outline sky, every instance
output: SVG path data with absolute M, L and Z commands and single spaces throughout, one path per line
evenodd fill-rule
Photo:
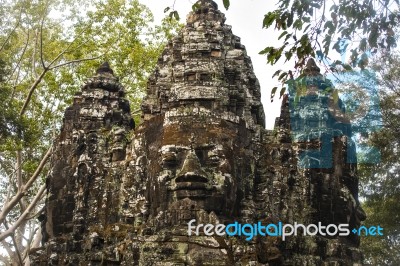
M 247 54 L 251 57 L 255 73 L 261 85 L 261 96 L 266 116 L 266 128 L 272 129 L 274 124 L 275 118 L 279 116 L 280 108 L 280 103 L 279 96 L 276 96 L 272 104 L 270 100 L 270 94 L 272 87 L 281 85 L 276 78 L 272 79 L 273 73 L 279 69 L 290 69 L 291 64 L 283 65 L 283 61 L 273 66 L 267 65 L 267 61 L 266 56 L 257 54 L 266 47 L 272 45 L 277 45 L 278 32 L 271 29 L 262 29 L 262 22 L 265 14 L 274 9 L 276 1 L 256 0 L 230 0 L 231 4 L 228 10 L 225 9 L 221 0 L 214 0 L 218 5 L 219 9 L 225 14 L 227 19 L 225 23 L 232 26 L 232 32 L 241 38 L 241 43 L 246 46 Z M 179 12 L 181 19 L 181 23 L 185 22 L 186 16 L 192 9 L 194 0 L 140 0 L 140 2 L 150 8 L 155 18 L 156 23 L 160 21 L 165 15 L 163 10 L 167 7 L 174 8 Z

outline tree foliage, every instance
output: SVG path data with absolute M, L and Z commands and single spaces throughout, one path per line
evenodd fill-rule
M 367 262 L 373 265 L 399 265 L 400 261 L 400 167 L 399 159 L 400 157 L 400 121 L 399 117 L 400 111 L 400 54 L 393 52 L 382 55 L 377 61 L 373 62 L 373 66 L 379 75 L 381 106 L 384 129 L 372 135 L 369 139 L 370 144 L 380 148 L 381 154 L 381 160 L 379 164 L 369 165 L 360 165 L 359 170 L 359 174 L 362 185 L 360 193 L 364 200 L 363 207 L 367 214 L 366 225 L 381 225 L 384 229 L 384 236 L 380 237 L 363 237 L 361 244 Z
M 266 55 L 268 64 L 275 65 L 279 60 L 294 61 L 293 69 L 299 74 L 309 57 L 317 58 L 326 64 L 328 71 L 334 72 L 352 70 L 355 66 L 364 69 L 368 64 L 368 56 L 382 50 L 390 50 L 396 46 L 394 29 L 400 20 L 399 8 L 400 0 L 366 0 L 362 1 L 348 0 L 278 0 L 276 9 L 264 15 L 262 28 L 273 28 L 280 33 L 278 39 L 280 44 L 276 46 L 268 46 L 259 53 Z M 277 76 L 282 85 L 281 91 L 285 92 L 286 82 L 294 77 L 292 71 L 282 70 L 277 70 L 273 77 Z M 349 58 L 339 59 L 331 59 L 333 50 L 342 55 L 349 54 Z M 230 0 L 224 0 L 223 4 L 227 10 L 230 5 Z M 270 94 L 272 100 L 277 89 Z
M 138 102 L 143 95 L 147 76 L 153 68 L 165 41 L 179 26 L 175 20 L 164 20 L 161 26 L 154 26 L 151 11 L 137 1 L 113 0 L 71 1 L 6 1 L 0 3 L 0 99 L 1 103 L 0 122 L 0 227 L 1 250 L 6 250 L 7 256 L 0 255 L 0 261 L 6 264 L 21 265 L 26 262 L 29 249 L 38 244 L 38 226 L 34 218 L 40 213 L 45 187 L 43 183 L 48 170 L 47 162 L 51 151 L 51 145 L 59 127 L 64 109 L 72 102 L 72 96 L 80 87 L 85 79 L 93 75 L 97 67 L 105 60 L 109 61 L 120 81 L 125 87 L 134 111 L 138 106 Z
M 396 0 L 390 1 L 367 0 L 363 1 L 343 0 L 338 2 L 325 0 L 309 0 L 305 1 L 299 0 L 292 1 L 288 0 L 279 0 L 277 9 L 266 14 L 263 21 L 263 27 L 268 28 L 272 27 L 281 32 L 279 38 L 281 45 L 277 47 L 268 46 L 259 53 L 267 55 L 268 63 L 274 64 L 284 56 L 285 61 L 295 58 L 294 69 L 301 69 L 309 57 L 317 58 L 327 63 L 332 50 L 342 54 L 349 51 L 350 56 L 349 61 L 331 60 L 328 64 L 331 71 L 348 71 L 357 66 L 364 69 L 368 63 L 368 53 L 374 54 L 380 49 L 392 49 L 396 44 L 393 28 L 397 25 L 400 17 L 395 8 L 400 3 Z M 283 72 L 279 78 L 283 83 L 290 77 Z

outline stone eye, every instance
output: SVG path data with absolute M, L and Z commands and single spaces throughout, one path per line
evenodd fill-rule
M 177 162 L 176 156 L 175 153 L 167 153 L 163 155 L 163 157 L 162 162 L 164 167 L 172 167 L 176 166 Z

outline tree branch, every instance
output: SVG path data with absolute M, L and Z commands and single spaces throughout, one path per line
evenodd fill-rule
M 42 72 L 38 78 L 34 82 L 29 90 L 28 96 L 26 98 L 23 107 L 22 107 L 19 115 L 22 117 L 26 111 L 28 105 L 30 101 L 34 91 L 37 87 L 49 69 L 48 68 L 44 68 Z
M 18 261 L 21 266 L 23 263 L 21 255 L 19 249 L 17 242 L 15 238 L 14 234 L 12 234 L 11 237 L 14 244 L 15 252 L 17 255 Z
M 29 42 L 30 38 L 29 31 L 28 29 L 27 38 L 25 44 L 20 57 L 16 65 L 13 70 L 9 76 L 8 80 L 6 81 L 8 82 L 10 81 L 15 72 L 17 72 L 17 74 L 15 78 L 14 86 L 16 86 L 19 76 L 20 70 L 20 66 L 23 58 L 26 52 Z
M 48 160 L 50 156 L 52 151 L 52 147 L 50 147 L 47 152 L 42 159 L 42 160 L 34 173 L 28 181 L 17 193 L 10 201 L 5 203 L 3 208 L 0 214 L 0 223 L 3 223 L 5 219 L 8 214 L 15 206 L 25 194 L 35 181 L 41 172 Z M 29 209 L 29 205 L 28 207 L 25 211 Z
M 0 48 L 0 51 L 2 51 L 7 43 L 11 37 L 12 35 L 18 27 L 20 23 L 20 19 L 22 11 L 22 8 L 19 15 L 20 15 L 20 16 L 15 26 L 12 30 L 8 35 L 6 39 L 2 44 Z
M 70 47 L 74 44 L 75 38 L 74 40 L 70 42 L 70 44 L 55 57 L 50 63 L 47 67 L 50 68 L 61 56 L 67 52 Z
M 39 226 L 38 228 L 37 226 L 31 234 L 30 237 L 27 242 L 27 246 L 23 256 L 23 260 L 25 260 L 26 258 L 30 259 L 29 258 L 28 256 L 31 249 L 39 248 L 42 237 L 41 232 L 41 227 Z
M 33 84 L 30 89 L 27 97 L 25 100 L 23 107 L 21 108 L 20 115 L 22 117 L 26 111 L 28 105 L 30 101 L 34 91 L 42 80 L 46 73 L 51 70 L 70 64 L 75 63 L 86 61 L 94 60 L 95 59 L 100 58 L 100 56 L 96 56 L 98 57 L 87 58 L 74 60 L 59 64 L 51 67 L 51 65 L 55 62 L 55 58 L 47 67 L 43 69 L 43 71 L 39 77 L 37 78 Z M 56 57 L 56 58 L 62 55 L 61 54 L 61 53 Z
M 61 63 L 52 67 L 49 67 L 49 70 L 52 70 L 69 64 L 81 62 L 86 61 L 94 60 L 100 58 L 100 56 L 98 56 L 96 57 L 88 58 L 73 60 L 67 62 Z
M 16 172 L 18 188 L 16 189 L 20 190 L 21 189 L 23 185 L 22 176 L 22 168 L 21 170 L 22 163 L 22 154 L 21 150 L 17 150 L 16 153 Z
M 11 265 L 9 263 L 9 259 L 8 258 L 1 255 L 0 256 L 0 262 L 3 262 L 5 266 Z
M 36 204 L 41 198 L 46 189 L 46 185 L 44 183 L 40 188 L 38 192 L 35 197 L 27 208 L 24 212 L 18 219 L 15 223 L 4 232 L 1 234 L 0 235 L 0 241 L 1 241 L 8 237 L 12 235 L 13 233 L 18 227 L 22 222 L 24 222 L 29 214 L 33 209 L 36 205 Z
M 1 243 L 4 248 L 5 249 L 7 253 L 10 258 L 14 256 L 14 253 L 10 246 L 11 245 L 4 240 L 2 240 Z
M 14 253 L 17 255 L 18 261 L 16 263 L 19 263 L 17 264 L 22 265 L 22 260 L 21 255 L 19 251 L 19 247 L 15 238 L 15 230 L 12 235 L 11 233 L 11 237 L 15 251 L 11 253 L 13 254 L 12 258 L 12 262 L 15 263 L 15 258 L 13 257 L 15 257 Z M 8 230 L 9 228 L 7 224 L 7 221 L 3 221 L 5 222 L 3 223 L 6 229 Z
M 40 31 L 40 57 L 41 63 L 43 67 L 43 69 L 46 69 L 47 67 L 45 65 L 43 57 L 43 26 L 45 17 L 43 15 L 43 18 L 41 22 Z

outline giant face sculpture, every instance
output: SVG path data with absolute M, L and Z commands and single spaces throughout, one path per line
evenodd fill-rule
M 246 134 L 247 130 L 240 125 L 221 120 L 216 123 L 207 122 L 188 125 L 184 123 L 175 123 L 156 127 L 154 121 L 149 121 L 154 129 L 145 131 L 147 138 L 147 162 L 146 179 L 147 183 L 146 198 L 148 202 L 150 212 L 154 217 L 162 211 L 182 209 L 184 202 L 190 201 L 193 209 L 203 210 L 209 213 L 213 212 L 222 219 L 236 217 L 240 214 L 241 201 L 252 192 L 254 162 L 253 155 L 249 148 L 250 139 Z

